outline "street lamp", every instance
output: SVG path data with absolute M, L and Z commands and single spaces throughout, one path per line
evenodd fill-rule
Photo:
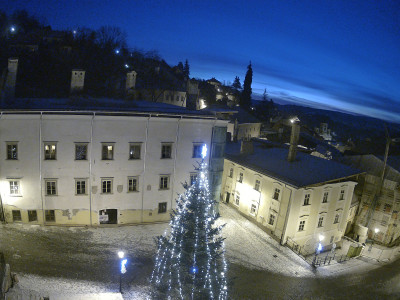
M 118 253 L 118 257 L 119 257 L 121 261 L 120 262 L 120 268 L 119 285 L 119 290 L 122 295 L 122 274 L 125 274 L 126 272 L 126 267 L 127 259 L 123 259 L 124 257 L 124 253 L 123 251 L 119 251 Z

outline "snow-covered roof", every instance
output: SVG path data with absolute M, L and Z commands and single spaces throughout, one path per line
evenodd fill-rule
M 2 103 L 1 108 L 0 108 L 3 112 L 26 111 L 32 112 L 37 111 L 43 111 L 78 112 L 114 113 L 146 113 L 157 114 L 180 115 L 205 118 L 215 118 L 210 112 L 190 110 L 186 108 L 164 103 L 158 103 L 146 101 L 139 101 L 108 98 L 75 98 L 71 99 L 67 98 L 18 98 L 9 103 Z
M 288 152 L 288 148 L 272 148 L 254 141 L 254 152 L 251 154 L 240 154 L 240 143 L 233 143 L 227 144 L 226 151 L 226 159 L 255 171 L 273 178 L 297 188 L 320 184 L 335 181 L 341 179 L 348 178 L 362 173 L 362 171 L 334 161 L 319 158 L 298 151 L 294 162 L 287 161 Z

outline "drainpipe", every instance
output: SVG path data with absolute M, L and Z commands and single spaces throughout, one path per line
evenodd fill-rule
M 148 136 L 149 126 L 149 122 L 151 117 L 151 113 L 147 119 L 146 126 L 145 145 L 144 150 L 143 167 L 142 186 L 142 200 L 141 219 L 141 223 L 143 223 L 144 215 L 143 217 L 144 211 L 144 201 L 145 183 L 146 164 L 147 150 Z
M 173 173 L 173 177 L 171 183 L 171 209 L 172 211 L 173 200 L 174 196 L 173 198 L 174 193 L 173 193 L 175 178 L 176 168 L 176 164 L 178 148 L 179 137 L 180 123 L 183 117 L 181 116 L 179 120 L 178 121 L 176 133 L 175 147 L 174 162 Z
M 44 200 L 43 193 L 42 174 L 42 124 L 43 112 L 40 112 L 40 117 L 39 136 L 39 174 L 41 199 L 42 209 L 42 213 L 43 225 L 45 225 L 45 219 Z
M 286 213 L 284 227 L 282 233 L 282 235 L 280 243 L 282 245 L 284 245 L 286 241 L 285 241 L 287 225 L 290 212 L 291 203 L 292 199 L 292 189 L 288 189 L 290 190 L 290 194 L 289 198 L 288 207 Z M 285 188 L 287 188 L 287 185 L 285 185 Z M 279 212 L 278 213 L 279 215 Z
M 89 182 L 88 186 L 89 190 L 89 211 L 90 225 L 92 228 L 92 159 L 93 139 L 93 124 L 95 116 L 95 112 L 93 112 L 93 115 L 91 121 L 91 126 L 90 145 L 90 149 L 89 168 Z

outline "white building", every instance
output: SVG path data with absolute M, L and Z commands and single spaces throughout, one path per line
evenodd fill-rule
M 288 148 L 271 148 L 260 142 L 242 142 L 242 148 L 240 152 L 238 143 L 227 146 L 222 186 L 221 192 L 223 200 L 239 210 L 245 216 L 257 223 L 283 244 L 290 242 L 292 246 L 301 247 L 302 254 L 313 253 L 320 237 L 324 238 L 322 242 L 324 248 L 340 240 L 344 234 L 351 209 L 354 188 L 356 184 L 356 178 L 360 171 L 335 162 L 317 158 L 303 153 L 298 153 L 293 162 L 288 161 Z
M 192 181 L 196 173 L 193 166 L 200 160 L 201 145 L 206 144 L 213 156 L 210 160 L 212 178 L 214 183 L 213 193 L 219 195 L 227 121 L 218 120 L 213 116 L 205 113 L 187 110 L 169 105 L 144 102 L 132 102 L 132 108 L 115 109 L 124 103 L 108 99 L 104 101 L 105 109 L 96 98 L 97 110 L 71 109 L 67 100 L 63 108 L 51 111 L 42 108 L 59 106 L 63 99 L 46 100 L 46 104 L 41 107 L 39 101 L 44 100 L 30 99 L 34 109 L 22 109 L 24 100 L 15 100 L 15 110 L 2 110 L 0 121 L 0 207 L 7 222 L 19 222 L 37 224 L 98 225 L 103 223 L 126 224 L 164 221 L 170 218 L 170 210 L 174 207 L 177 194 L 184 191 L 181 183 Z

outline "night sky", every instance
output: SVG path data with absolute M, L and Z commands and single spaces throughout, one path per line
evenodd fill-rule
M 290 1 L 284 0 L 270 1 L 207 1 L 203 0 L 191 1 L 144 1 L 82 1 L 65 0 L 49 1 L 2 1 L 0 8 L 8 13 L 24 8 L 34 15 L 45 18 L 53 29 L 75 29 L 79 27 L 98 28 L 103 25 L 118 26 L 127 33 L 129 47 L 156 51 L 172 66 L 188 58 L 191 69 L 191 76 L 206 79 L 214 77 L 225 83 L 232 82 L 235 76 L 239 76 L 242 83 L 250 59 L 253 66 L 253 93 L 262 94 L 265 87 L 270 96 L 299 104 L 363 114 L 400 123 L 400 1 L 379 0 L 375 1 L 362 0 L 354 1 Z

